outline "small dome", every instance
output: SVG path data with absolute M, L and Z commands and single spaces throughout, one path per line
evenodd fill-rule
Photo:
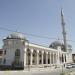
M 62 46 L 64 44 L 59 41 L 55 41 L 51 43 L 49 47 L 51 47 Z
M 55 41 L 51 44 L 57 45 L 55 46 L 60 46 L 64 44 L 59 41 Z
M 6 38 L 9 39 L 11 38 L 16 39 L 26 39 L 24 35 L 24 34 L 17 32 L 15 32 L 11 34 Z

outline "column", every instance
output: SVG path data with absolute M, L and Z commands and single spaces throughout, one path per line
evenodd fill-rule
M 54 65 L 55 63 L 55 52 L 54 54 Z
M 57 65 L 60 65 L 60 55 L 58 50 L 57 53 Z
M 48 52 L 46 52 L 46 64 L 48 64 Z
M 37 66 L 39 63 L 39 50 L 37 50 Z
M 55 61 L 57 65 L 58 56 L 56 52 L 56 61 Z
M 55 52 L 55 65 L 57 62 L 57 54 Z
M 43 64 L 43 57 L 44 51 L 42 51 L 42 66 Z
M 32 60 L 33 62 L 33 49 L 31 49 L 31 55 L 30 59 L 31 57 L 30 65 L 34 64 L 33 63 Z
M 51 52 L 51 64 L 53 64 L 53 52 Z
M 54 52 L 53 54 L 53 65 L 54 63 Z
M 64 64 L 63 66 L 66 67 L 65 56 L 65 54 L 63 54 Z
M 63 54 L 63 61 L 65 64 L 65 54 Z
M 54 53 L 54 64 L 56 64 L 56 53 Z
M 27 49 L 25 47 L 24 54 L 24 68 L 26 65 L 26 51 Z
M 50 53 L 50 65 L 51 63 L 51 51 Z

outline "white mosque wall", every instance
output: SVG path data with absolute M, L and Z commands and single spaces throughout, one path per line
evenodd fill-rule
M 11 65 L 14 61 L 15 57 L 15 53 L 16 49 L 20 49 L 20 53 L 21 57 L 20 55 L 20 61 L 22 61 L 23 63 L 24 59 L 24 48 L 22 44 L 21 40 L 17 39 L 7 39 L 5 40 L 4 41 L 5 45 L 3 47 L 4 50 L 6 50 L 6 54 L 4 54 L 4 59 L 6 59 L 6 61 L 5 65 Z
M 53 54 L 53 57 L 51 58 L 51 56 L 50 57 L 51 59 L 50 59 L 50 63 L 52 66 L 54 64 L 58 65 L 61 64 L 60 58 L 62 55 L 63 54 L 64 57 L 66 55 L 66 59 L 68 64 L 70 62 L 69 60 L 71 60 L 71 54 L 68 55 L 67 52 L 64 52 L 61 50 L 61 47 L 59 46 L 57 47 L 57 49 L 48 48 L 49 47 L 41 46 L 41 45 L 37 45 L 37 44 L 30 43 L 28 41 L 25 41 L 21 39 L 6 39 L 2 41 L 4 42 L 4 45 L 3 48 L 4 50 L 6 50 L 6 54 L 4 54 L 4 58 L 3 59 L 6 59 L 6 62 L 5 65 L 12 65 L 13 62 L 15 57 L 15 51 L 16 51 L 16 49 L 20 49 L 20 60 L 21 62 L 24 62 L 24 66 L 26 66 L 26 62 L 27 60 L 26 59 L 27 59 L 26 52 L 27 52 L 27 48 L 29 48 L 32 52 L 33 53 L 33 50 L 36 50 L 37 54 L 40 51 L 43 53 L 46 52 L 46 55 L 48 55 L 48 53 Z M 49 64 L 47 64 L 48 62 L 47 62 L 47 59 L 46 62 L 47 62 L 46 64 L 43 64 L 43 65 L 49 65 Z M 54 54 L 56 54 L 56 57 L 54 57 Z M 48 59 L 48 56 L 46 57 Z M 51 62 L 54 62 L 54 63 L 51 63 Z M 44 60 L 42 59 L 42 61 Z M 32 64 L 32 62 L 30 62 Z M 66 62 L 63 62 L 66 63 Z M 57 60 L 55 61 L 55 60 Z M 39 61 L 39 60 L 38 60 Z M 39 65 L 39 64 L 38 64 Z M 42 64 L 41 65 L 42 65 Z

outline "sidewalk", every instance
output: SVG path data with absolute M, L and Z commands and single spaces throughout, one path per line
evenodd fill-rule
M 75 75 L 75 72 L 71 72 L 73 73 L 70 73 L 70 75 Z
M 58 68 L 53 68 L 55 67 L 51 68 L 50 67 L 48 68 L 30 68 L 29 70 L 27 69 L 22 72 L 35 72 L 33 73 L 37 72 L 35 73 L 40 72 L 50 72 L 58 70 L 62 69 L 60 68 L 62 67 Z
M 16 71 L 0 71 L 0 75 L 15 75 L 13 74 L 18 75 L 33 75 L 34 73 L 38 74 L 36 73 L 43 73 L 50 72 L 62 69 L 60 68 L 58 68 L 54 69 L 56 68 L 52 68 L 48 67 L 50 68 L 35 68 L 37 69 L 33 68 L 28 71 L 28 69 L 24 70 Z

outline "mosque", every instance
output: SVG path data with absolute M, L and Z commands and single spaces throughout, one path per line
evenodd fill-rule
M 2 62 L 0 64 L 3 65 L 13 67 L 20 67 L 24 69 L 28 67 L 28 66 L 31 67 L 35 67 L 33 68 L 38 67 L 50 67 L 58 65 L 57 66 L 68 63 L 71 63 L 72 61 L 72 53 L 71 55 L 72 50 L 69 46 L 67 52 L 64 51 L 64 47 L 63 43 L 59 42 L 60 41 L 55 41 L 50 44 L 49 47 L 42 46 L 37 44 L 30 43 L 25 37 L 24 34 L 16 32 L 15 32 L 11 34 L 4 39 L 3 40 L 3 51 Z
M 62 23 L 61 21 L 63 32 L 64 45 L 62 42 L 58 41 L 54 41 L 48 46 L 50 47 L 47 47 L 33 43 L 30 43 L 24 35 L 24 34 L 16 32 L 13 33 L 9 35 L 4 39 L 3 40 L 3 53 L 1 49 L 0 51 L 0 56 L 1 54 L 0 59 L 0 65 L 5 65 L 3 66 L 15 68 L 16 67 L 24 69 L 27 68 L 32 67 L 30 68 L 35 67 L 33 68 L 38 67 L 42 67 L 40 68 L 45 67 L 50 67 L 64 65 L 67 63 L 72 63 L 72 49 L 71 45 L 66 44 L 66 37 L 65 24 L 63 14 L 61 9 L 61 19 Z

